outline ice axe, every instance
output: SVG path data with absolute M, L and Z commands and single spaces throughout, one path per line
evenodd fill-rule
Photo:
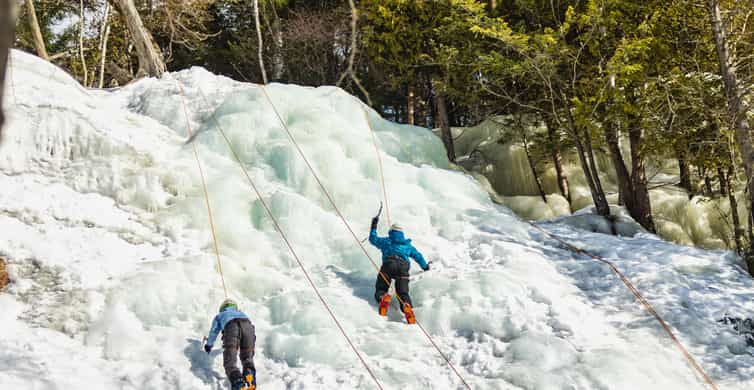
M 379 218 L 382 212 L 383 208 L 383 203 L 384 202 L 380 201 L 380 205 L 377 215 L 376 214 L 375 218 Z
M 375 218 L 379 218 L 381 214 L 383 209 L 383 204 L 381 200 L 380 202 L 380 206 L 377 215 L 376 214 Z M 361 243 L 364 243 L 368 238 L 368 236 L 361 241 Z

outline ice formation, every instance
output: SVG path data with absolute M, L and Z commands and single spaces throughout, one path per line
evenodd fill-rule
M 194 68 L 155 79 L 145 79 L 113 92 L 86 90 L 59 69 L 32 56 L 14 51 L 6 108 L 10 117 L 0 154 L 0 255 L 6 257 L 12 282 L 0 296 L 0 388 L 164 390 L 169 389 L 221 389 L 226 385 L 218 350 L 207 356 L 199 346 L 223 294 L 213 253 L 202 188 L 188 136 L 191 128 L 208 181 L 226 280 L 231 295 L 252 318 L 258 331 L 256 362 L 261 389 L 326 389 L 375 388 L 373 383 L 334 326 L 268 220 L 214 125 L 217 118 L 325 297 L 384 387 L 392 389 L 460 388 L 460 382 L 416 327 L 406 325 L 395 309 L 386 320 L 378 316 L 371 296 L 376 273 L 336 216 L 283 130 L 259 86 L 238 82 Z M 411 287 L 417 316 L 474 389 L 702 389 L 702 384 L 653 319 L 643 312 L 625 287 L 602 265 L 565 250 L 494 202 L 472 176 L 450 169 L 440 140 L 424 129 L 388 123 L 341 89 L 271 84 L 266 90 L 350 223 L 364 235 L 381 199 L 377 161 L 366 120 L 376 129 L 384 163 L 391 213 L 434 266 L 423 275 L 415 266 Z M 663 315 L 721 388 L 754 389 L 754 357 L 742 339 L 716 321 L 727 313 L 744 317 L 754 312 L 753 284 L 731 253 L 680 247 L 646 234 L 624 239 L 589 232 L 555 221 L 542 227 L 616 262 Z
M 571 214 L 567 200 L 562 196 L 558 187 L 555 168 L 549 158 L 538 166 L 543 189 L 547 196 L 547 205 L 542 200 L 524 150 L 520 143 L 511 138 L 508 121 L 501 117 L 487 120 L 474 127 L 453 129 L 456 140 L 456 152 L 462 156 L 462 165 L 483 175 L 490 183 L 490 187 L 498 195 L 496 200 L 512 209 L 524 219 L 545 220 Z M 686 191 L 674 185 L 679 182 L 677 162 L 656 159 L 647 162 L 647 174 L 650 179 L 650 194 L 655 224 L 659 235 L 666 239 L 686 245 L 695 245 L 710 249 L 734 248 L 733 229 L 730 220 L 730 204 L 727 196 L 714 199 L 703 196 L 696 196 L 690 200 Z M 593 201 L 577 156 L 573 152 L 563 154 L 563 169 L 568 178 L 574 212 L 593 206 Z M 597 167 L 610 204 L 618 205 L 618 187 L 614 169 L 607 155 L 597 150 L 595 155 Z M 746 215 L 745 202 L 739 202 L 739 215 Z M 546 131 L 538 128 L 528 128 L 529 133 Z M 743 199 L 743 192 L 737 192 L 738 199 Z M 624 150 L 624 156 L 629 156 L 628 150 Z

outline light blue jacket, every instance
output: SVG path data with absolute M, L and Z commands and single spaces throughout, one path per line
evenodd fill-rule
M 388 237 L 379 237 L 375 228 L 370 231 L 369 242 L 376 247 L 382 252 L 383 263 L 386 258 L 397 257 L 410 263 L 409 258 L 413 258 L 425 271 L 427 268 L 427 263 L 420 252 L 411 244 L 411 240 L 405 238 L 403 232 L 394 230 L 389 231 Z
M 221 312 L 215 316 L 212 322 L 211 328 L 207 339 L 206 346 L 212 347 L 219 333 L 224 329 L 228 322 L 235 319 L 248 319 L 247 315 L 234 307 L 231 306 L 226 308 Z

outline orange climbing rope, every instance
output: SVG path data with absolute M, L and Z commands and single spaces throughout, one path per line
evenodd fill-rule
M 388 225 L 391 225 L 392 223 L 390 215 L 390 210 L 388 198 L 386 188 L 384 176 L 384 172 L 381 154 L 378 146 L 376 136 L 374 131 L 369 120 L 366 109 L 362 106 L 362 111 L 364 115 L 365 122 L 366 122 L 369 129 L 373 145 L 375 149 L 378 165 L 380 176 L 380 180 L 385 206 L 386 216 L 388 221 Z
M 309 169 L 322 191 L 345 226 L 364 253 L 378 272 L 388 285 L 390 285 L 390 279 L 382 272 L 377 264 L 373 259 L 344 216 L 331 195 L 322 182 L 311 164 L 290 130 L 275 106 L 267 92 L 265 86 L 260 86 L 266 98 L 276 115 L 286 133 Z M 415 323 L 433 346 L 443 358 L 467 389 L 472 389 L 466 381 L 444 352 L 440 349 L 438 345 L 435 341 L 423 326 L 417 319 Z M 397 293 L 396 296 L 400 302 L 402 308 L 406 304 Z
M 208 188 L 196 145 L 193 141 L 192 144 L 193 151 L 197 164 L 201 179 L 206 205 L 213 242 L 214 250 L 217 262 L 219 275 L 220 275 L 225 297 L 227 299 L 229 297 L 223 271 L 215 225 L 209 198 Z M 179 81 L 175 79 L 176 84 L 180 92 L 182 104 L 186 121 L 186 126 L 189 138 L 190 139 L 194 136 L 192 131 L 183 89 Z
M 683 345 L 666 322 L 651 304 L 638 290 L 635 286 L 617 267 L 614 263 L 577 247 L 554 235 L 534 223 L 529 222 L 533 227 L 549 237 L 554 239 L 576 253 L 584 255 L 609 266 L 611 270 L 626 286 L 647 311 L 656 319 L 689 363 L 711 389 L 717 390 L 718 388 L 710 377 Z M 213 120 L 243 172 L 274 225 L 305 275 L 308 281 L 347 341 L 376 384 L 378 388 L 384 389 L 349 337 L 333 312 L 318 290 L 273 214 L 245 168 L 214 114 L 212 113 Z M 389 279 L 384 275 L 364 247 L 324 186 L 277 110 L 263 86 L 262 90 L 284 128 L 314 176 L 316 180 L 339 216 L 383 279 L 389 283 Z M 216 232 L 205 178 L 196 146 L 192 143 L 194 153 L 200 174 L 203 188 L 219 271 L 226 298 L 228 293 L 223 273 Z M 417 321 L 417 325 L 467 388 L 471 388 L 421 324 Z M 370 127 L 371 136 L 377 151 L 383 194 L 387 206 L 387 195 L 382 164 L 373 129 Z M 176 81 L 180 92 L 190 138 L 192 133 L 183 89 L 177 79 Z M 12 59 L 9 55 L 9 76 L 14 97 L 16 101 Z M 390 222 L 389 207 L 386 207 L 388 219 Z M 206 104 L 206 97 L 202 94 Z M 55 68 L 50 76 L 54 75 Z M 366 119 L 366 110 L 364 114 Z
M 318 289 L 286 235 L 255 183 L 249 174 L 243 163 L 214 113 L 212 112 L 211 117 L 216 127 L 226 143 L 231 153 L 241 169 L 245 177 L 265 210 L 268 216 L 292 255 L 298 264 L 304 275 L 320 301 L 326 309 L 334 322 L 376 385 L 380 390 L 384 389 L 369 365 L 353 343 L 340 322 Z M 209 102 L 206 99 L 206 97 L 199 87 L 197 87 L 205 103 L 209 106 Z
M 673 332 L 667 323 L 627 277 L 620 271 L 614 263 L 599 256 L 593 254 L 571 244 L 559 237 L 549 232 L 532 222 L 528 222 L 531 226 L 562 244 L 574 252 L 584 255 L 609 266 L 612 272 L 618 276 L 635 297 L 650 314 L 659 322 L 661 326 L 684 356 L 688 362 L 701 377 L 706 384 L 712 389 L 717 390 L 717 387 L 710 377 L 689 352 Z

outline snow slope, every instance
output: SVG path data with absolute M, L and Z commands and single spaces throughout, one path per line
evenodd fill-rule
M 252 317 L 258 333 L 256 362 L 261 389 L 343 389 L 376 387 L 319 303 L 255 197 L 214 126 L 214 116 L 222 125 L 323 294 L 384 386 L 391 389 L 460 388 L 460 382 L 416 327 L 406 325 L 395 309 L 387 319 L 378 317 L 372 299 L 375 271 L 342 225 L 285 134 L 259 87 L 212 75 L 200 67 L 136 83 L 115 92 L 86 91 L 62 71 L 29 55 L 14 51 L 6 109 L 11 117 L 0 153 L 0 255 L 7 257 L 13 283 L 0 296 L 0 389 L 223 389 L 226 385 L 219 349 L 208 356 L 199 347 L 223 294 L 215 262 L 201 184 L 191 147 L 185 144 L 190 123 L 208 181 L 226 280 L 231 294 Z M 704 387 L 664 333 L 605 266 L 562 249 L 505 208 L 494 204 L 471 176 L 450 169 L 439 139 L 421 128 L 391 124 L 368 111 L 382 150 L 392 214 L 434 266 L 428 274 L 413 267 L 412 295 L 418 317 L 474 389 L 700 389 Z M 715 321 L 725 314 L 744 316 L 754 314 L 754 284 L 730 253 L 675 246 L 647 234 L 628 239 L 581 231 L 554 221 L 543 228 L 615 261 L 648 297 L 722 389 L 754 389 L 754 357 L 741 338 Z M 380 198 L 377 162 L 360 101 L 339 89 L 272 85 L 267 90 L 348 220 L 365 235 Z M 179 87 L 185 91 L 188 119 L 184 114 Z

